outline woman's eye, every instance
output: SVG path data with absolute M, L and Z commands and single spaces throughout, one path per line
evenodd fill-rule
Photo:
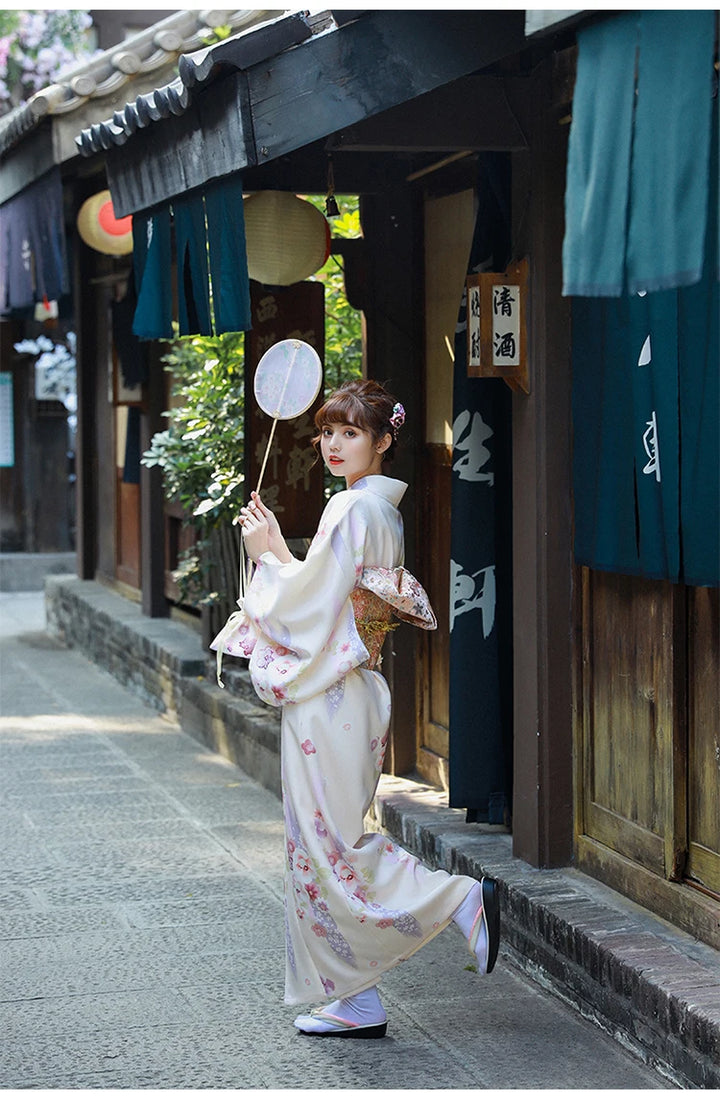
M 356 436 L 356 434 L 354 430 L 349 430 L 345 433 L 348 437 L 352 438 Z

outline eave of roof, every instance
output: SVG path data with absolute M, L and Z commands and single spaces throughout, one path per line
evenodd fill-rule
M 122 95 L 123 90 L 144 77 L 155 82 L 176 64 L 180 56 L 205 48 L 208 33 L 219 26 L 229 26 L 233 34 L 277 17 L 283 9 L 243 9 L 232 10 L 181 11 L 140 32 L 68 73 L 64 79 L 35 93 L 28 102 L 0 118 L 0 157 L 5 154 L 41 125 L 46 118 L 71 115 L 87 105 L 97 106 L 98 117 L 108 111 L 108 97 Z
M 85 157 L 104 154 L 108 182 L 117 216 L 138 213 L 222 177 L 268 163 L 364 120 L 521 52 L 525 45 L 524 12 L 503 10 L 442 11 L 368 10 L 349 12 L 333 10 L 315 15 L 296 13 L 243 33 L 179 61 L 180 78 L 135 100 L 105 122 L 89 127 L 74 140 Z
M 122 111 L 116 111 L 113 117 L 83 130 L 76 140 L 78 150 L 86 157 L 124 144 L 137 131 L 163 119 L 184 114 L 191 102 L 193 88 L 208 83 L 227 67 L 239 70 L 246 69 L 297 45 L 316 35 L 336 28 L 337 24 L 329 11 L 311 19 L 304 11 L 281 16 L 190 54 L 185 54 L 178 59 L 179 76 L 171 82 L 127 103 Z

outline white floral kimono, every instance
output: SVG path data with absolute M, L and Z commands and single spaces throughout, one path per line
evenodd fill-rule
M 263 701 L 282 708 L 282 780 L 287 860 L 285 883 L 286 939 L 286 1004 L 298 1004 L 350 996 L 376 984 L 381 974 L 408 957 L 442 930 L 475 882 L 472 878 L 425 869 L 417 859 L 382 835 L 364 833 L 364 820 L 380 777 L 389 728 L 390 696 L 387 684 L 375 667 L 392 614 L 429 630 L 437 625 L 423 588 L 404 568 L 403 522 L 397 508 L 407 484 L 379 475 L 370 475 L 331 498 L 305 560 L 282 564 L 271 552 L 262 555 L 234 626 L 215 640 L 212 648 L 247 657 L 255 690 Z

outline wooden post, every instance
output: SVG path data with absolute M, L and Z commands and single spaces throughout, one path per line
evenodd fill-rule
M 77 419 L 75 464 L 76 482 L 76 565 L 78 577 L 83 580 L 95 579 L 97 564 L 97 462 L 95 456 L 95 434 L 98 376 L 97 324 L 95 294 L 90 282 L 93 272 L 90 251 L 81 246 L 75 250 L 73 272 L 74 298 L 76 305 L 77 339 Z M 84 192 L 77 197 L 78 207 L 86 196 Z
M 543 63 L 537 71 L 525 103 L 531 155 L 517 155 L 514 205 L 516 226 L 525 203 L 529 203 L 527 239 L 514 243 L 516 253 L 531 257 L 529 342 L 530 394 L 513 395 L 514 629 L 514 766 L 513 853 L 537 867 L 550 867 L 570 863 L 573 847 L 572 726 L 572 611 L 570 339 L 569 301 L 561 297 L 561 260 L 567 131 L 554 104 L 550 62 Z
M 141 465 L 141 571 L 142 609 L 144 614 L 156 618 L 167 617 L 169 613 L 169 602 L 165 595 L 165 520 L 162 472 L 160 467 L 147 468 Z M 149 447 L 153 435 L 163 427 L 161 414 L 165 406 L 162 365 L 159 352 L 161 345 L 153 341 L 149 355 L 149 369 L 146 387 L 146 399 L 141 416 L 141 452 L 145 452 Z

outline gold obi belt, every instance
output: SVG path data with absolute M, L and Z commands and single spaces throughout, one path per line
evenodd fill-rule
M 387 633 L 398 626 L 398 621 L 392 622 L 392 607 L 383 599 L 368 589 L 355 588 L 350 595 L 354 611 L 356 628 L 363 644 L 369 652 L 369 659 L 362 664 L 362 668 L 375 669 L 381 664 L 381 651 Z

